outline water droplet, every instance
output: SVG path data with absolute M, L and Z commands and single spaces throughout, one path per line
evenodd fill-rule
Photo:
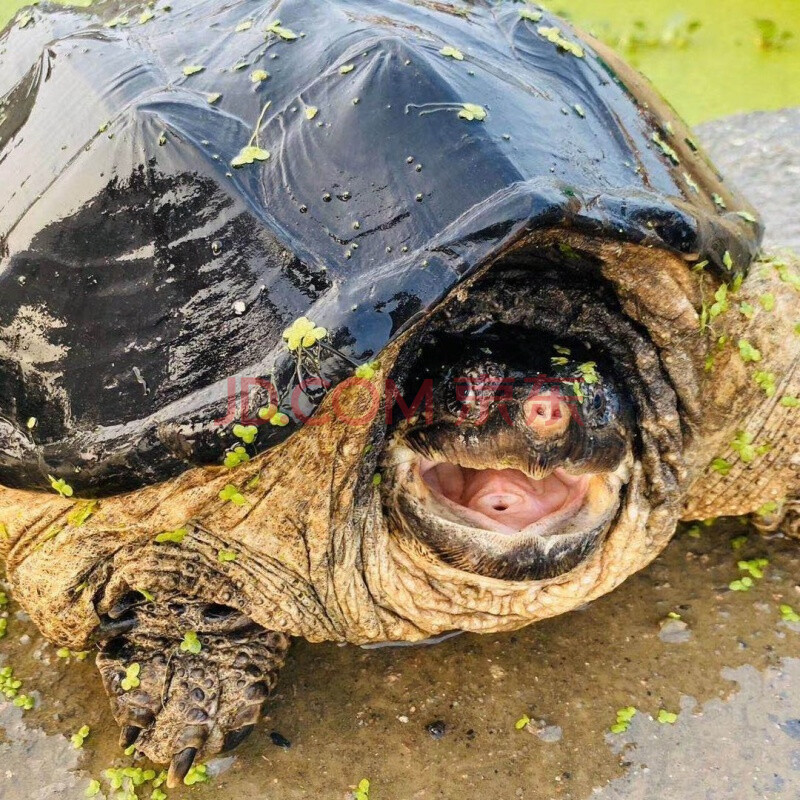
M 304 214 L 307 213 L 308 209 L 309 208 L 305 205 L 301 205 L 299 209 L 300 213 Z
M 423 168 L 424 167 L 420 164 L 417 164 L 415 168 L 416 172 L 421 172 Z
M 211 244 L 211 250 L 214 255 L 221 255 L 223 248 L 221 240 L 214 240 Z
M 353 229 L 355 230 L 359 230 L 361 226 L 360 223 L 361 222 L 355 221 L 352 225 Z
M 325 193 L 322 198 L 324 202 L 329 202 L 333 199 L 332 198 L 331 194 L 327 193 Z
M 415 198 L 417 202 L 422 202 L 424 198 L 423 194 L 419 193 L 421 194 L 417 194 Z
M 238 315 L 243 315 L 247 309 L 246 304 L 242 301 L 236 301 L 233 306 L 234 312 Z
M 412 156 L 408 156 L 406 160 L 406 161 L 408 164 L 412 164 L 414 161 L 414 157 Z

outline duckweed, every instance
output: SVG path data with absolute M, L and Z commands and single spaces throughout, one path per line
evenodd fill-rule
M 301 347 L 307 348 L 312 346 L 327 336 L 327 330 L 323 327 L 318 326 L 306 317 L 300 317 L 291 324 L 283 333 L 283 337 L 286 341 L 287 348 L 291 351 L 298 351 Z
M 378 361 L 371 362 L 367 362 L 355 368 L 355 376 L 362 379 L 370 380 L 375 377 L 376 372 L 380 365 Z
M 775 295 L 771 293 L 765 293 L 759 297 L 759 303 L 763 306 L 764 310 L 769 312 L 773 311 L 775 307 L 776 301 Z
M 271 33 L 276 35 L 282 39 L 288 41 L 296 40 L 298 38 L 297 34 L 288 28 L 282 27 L 279 20 L 276 20 L 269 24 L 266 30 L 267 33 Z
M 731 539 L 730 543 L 732 550 L 737 551 L 741 549 L 746 545 L 748 541 L 748 537 L 745 535 L 740 535 Z
M 236 560 L 238 556 L 237 552 L 233 550 L 220 549 L 218 552 L 218 562 L 223 563 L 232 562 Z
M 188 533 L 188 528 L 184 527 L 171 531 L 167 531 L 157 535 L 155 538 L 155 543 L 161 543 L 170 542 L 180 544 Z
M 756 383 L 765 393 L 767 397 L 771 397 L 775 395 L 776 391 L 776 379 L 773 373 L 763 371 L 755 372 L 754 379 Z
M 240 507 L 246 505 L 246 499 L 233 484 L 227 484 L 219 494 L 219 499 L 225 502 L 231 502 L 232 504 Z
M 48 475 L 51 486 L 58 494 L 65 498 L 73 497 L 74 492 L 73 488 L 62 478 L 58 479 L 51 475 Z
M 522 19 L 527 20 L 533 22 L 540 22 L 543 16 L 541 12 L 532 10 L 527 8 L 519 10 L 519 14 Z
M 461 51 L 454 47 L 450 46 L 445 46 L 438 52 L 443 56 L 452 58 L 458 61 L 464 61 L 464 55 Z
M 738 342 L 739 353 L 742 359 L 745 363 L 758 362 L 762 360 L 762 353 L 748 341 L 744 339 L 740 339 Z
M 203 764 L 196 764 L 191 767 L 184 779 L 184 784 L 188 786 L 207 782 L 211 779 L 207 774 L 207 767 Z
M 202 65 L 192 64 L 194 65 L 188 65 L 183 67 L 182 71 L 184 76 L 188 77 L 199 73 L 204 71 L 205 67 Z
M 515 730 L 521 730 L 527 726 L 531 721 L 530 717 L 524 715 L 515 722 Z
M 734 265 L 732 257 L 730 251 L 726 251 L 723 255 L 723 264 L 727 270 L 732 270 Z
M 785 604 L 778 606 L 782 621 L 793 623 L 800 623 L 800 615 L 794 610 L 792 606 Z
M 664 709 L 660 709 L 657 716 L 657 721 L 662 724 L 675 724 L 678 718 L 678 714 Z
M 628 707 L 622 708 L 616 712 L 616 722 L 610 727 L 610 731 L 615 734 L 619 734 L 627 731 L 633 718 L 637 714 L 637 709 L 632 706 Z
M 186 632 L 180 645 L 180 650 L 183 652 L 187 652 L 192 654 L 196 654 L 200 653 L 202 649 L 202 645 L 195 630 Z
M 369 800 L 370 786 L 370 781 L 367 779 L 362 779 L 353 793 L 353 800 Z
M 125 677 L 121 679 L 120 684 L 122 690 L 126 692 L 139 687 L 141 682 L 139 677 L 141 670 L 140 664 L 135 662 L 126 667 Z
M 560 29 L 556 27 L 541 26 L 537 28 L 537 33 L 541 36 L 557 46 L 560 49 L 570 53 L 579 58 L 584 58 L 584 50 L 579 44 L 572 42 L 564 37 Z
M 738 433 L 736 437 L 731 444 L 731 448 L 738 454 L 742 462 L 747 463 L 754 461 L 757 454 L 757 450 L 753 445 L 753 439 L 752 435 L 743 431 Z
M 69 659 L 73 658 L 78 661 L 85 661 L 89 654 L 89 651 L 71 651 L 69 648 L 64 647 L 57 649 L 56 654 L 59 659 L 69 660 Z
M 242 464 L 250 461 L 250 457 L 246 450 L 243 446 L 236 446 L 226 454 L 223 462 L 225 467 L 229 469 L 233 469 Z
M 70 739 L 75 749 L 81 749 L 86 739 L 90 733 L 90 727 L 87 725 L 83 725 L 77 732 L 70 737 Z
M 80 527 L 94 514 L 100 502 L 93 500 L 79 505 L 67 516 L 67 520 L 70 525 L 74 527 Z
M 651 138 L 654 143 L 660 148 L 663 153 L 671 162 L 677 166 L 680 165 L 680 160 L 676 151 L 662 138 L 658 132 L 653 132 Z
M 305 111 L 305 115 L 308 120 L 312 120 L 319 114 L 319 109 L 315 106 L 308 106 Z
M 258 433 L 257 427 L 252 425 L 245 426 L 237 423 L 233 428 L 233 432 L 234 436 L 242 440 L 246 444 L 253 444 Z
M 758 558 L 745 561 L 739 561 L 737 565 L 740 570 L 748 572 L 752 578 L 760 579 L 764 577 L 764 570 L 769 564 L 769 560 L 762 558 Z
M 256 69 L 251 72 L 250 78 L 252 83 L 257 84 L 267 80 L 270 76 L 266 70 L 260 69 Z
M 748 576 L 745 576 L 740 579 L 737 579 L 729 583 L 729 589 L 733 591 L 742 592 L 747 592 L 754 586 L 754 582 L 752 578 Z
M 271 153 L 265 149 L 251 144 L 242 148 L 234 159 L 230 162 L 232 167 L 238 168 L 258 162 L 268 161 L 271 157 Z
M 464 103 L 458 113 L 458 118 L 468 121 L 484 121 L 487 116 L 487 111 L 482 106 L 471 103 Z

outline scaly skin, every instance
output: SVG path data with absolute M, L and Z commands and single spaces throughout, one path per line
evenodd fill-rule
M 381 496 L 362 454 L 375 443 L 377 423 L 349 424 L 337 417 L 322 426 L 306 426 L 281 446 L 230 472 L 221 468 L 193 469 L 166 483 L 101 501 L 82 525 L 68 519 L 84 503 L 46 494 L 0 488 L 0 519 L 9 533 L 0 548 L 17 599 L 51 641 L 78 651 L 99 640 L 105 645 L 98 662 L 116 715 L 129 738 L 131 726 L 143 729 L 136 746 L 155 761 L 173 760 L 173 783 L 187 767 L 187 750 L 201 758 L 217 752 L 231 735 L 252 724 L 283 660 L 290 636 L 358 643 L 422 639 L 454 628 L 479 632 L 509 630 L 565 612 L 606 593 L 653 559 L 671 538 L 678 520 L 754 512 L 771 499 L 791 507 L 800 496 L 797 409 L 780 406 L 780 398 L 800 395 L 800 339 L 793 330 L 800 318 L 800 292 L 768 262 L 757 264 L 710 334 L 700 334 L 700 308 L 716 289 L 714 282 L 691 272 L 680 258 L 647 248 L 587 239 L 557 231 L 538 235 L 541 245 L 558 240 L 601 258 L 605 277 L 616 288 L 625 313 L 646 329 L 660 352 L 657 364 L 643 351 L 641 369 L 667 373 L 680 401 L 681 416 L 666 412 L 642 423 L 642 440 L 656 442 L 635 465 L 619 519 L 595 554 L 569 573 L 547 581 L 507 582 L 455 570 L 386 525 Z M 768 441 L 772 450 L 745 466 L 728 446 L 742 429 L 752 433 L 755 447 Z M 337 398 L 350 418 L 362 416 L 372 399 L 356 389 Z M 745 338 L 763 354 L 759 364 L 744 364 L 735 345 L 717 346 L 717 338 L 724 333 L 733 343 Z M 141 665 L 141 684 L 132 694 L 122 691 L 120 681 L 132 662 Z M 774 372 L 777 392 L 771 399 L 754 382 L 755 371 Z M 405 339 L 381 354 L 380 382 L 392 368 Z M 219 498 L 228 483 L 238 486 L 248 501 L 240 507 Z M 198 632 L 202 650 L 194 655 L 179 648 L 185 632 Z M 726 479 L 708 467 L 714 457 L 725 456 L 733 466 Z M 158 533 L 186 528 L 182 542 L 154 542 Z M 210 602 L 232 610 L 222 620 L 208 616 Z M 767 312 L 758 303 L 765 291 L 775 295 L 775 310 Z M 757 309 L 751 321 L 737 310 L 742 301 Z M 235 550 L 236 560 L 221 561 L 220 550 Z M 646 279 L 630 280 L 632 262 Z M 657 463 L 657 452 L 666 452 L 667 470 Z M 706 371 L 708 355 L 714 355 L 714 370 Z M 785 268 L 797 276 L 797 259 Z M 318 413 L 330 411 L 330 397 Z

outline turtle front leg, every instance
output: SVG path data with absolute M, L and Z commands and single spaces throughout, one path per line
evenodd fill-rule
M 284 634 L 265 630 L 234 608 L 195 600 L 159 604 L 132 591 L 105 615 L 100 631 L 101 651 L 96 660 L 115 718 L 122 728 L 121 746 L 132 746 L 156 763 L 170 763 L 168 786 L 179 786 L 194 762 L 234 748 L 248 736 L 260 718 L 262 706 L 274 688 L 291 640 Z

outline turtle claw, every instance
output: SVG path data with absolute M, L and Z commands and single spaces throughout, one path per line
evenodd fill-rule
M 142 728 L 131 725 L 127 725 L 122 728 L 120 739 L 120 746 L 124 749 L 126 749 L 135 743 L 142 731 Z
M 252 733 L 255 728 L 255 724 L 250 724 L 236 730 L 230 731 L 225 734 L 222 750 L 222 752 L 227 752 L 234 749 L 246 739 Z
M 149 603 L 133 610 L 134 627 L 125 635 L 117 635 L 104 644 L 96 660 L 117 721 L 122 726 L 121 745 L 126 748 L 136 745 L 136 750 L 157 764 L 169 764 L 169 786 L 177 786 L 185 778 L 194 763 L 236 746 L 246 738 L 260 718 L 263 702 L 269 697 L 290 642 L 286 635 L 267 631 L 251 622 L 245 626 L 242 614 L 222 616 L 207 614 L 207 604 L 188 602 L 165 607 Z M 187 630 L 195 633 L 187 647 L 185 634 Z
M 179 787 L 193 765 L 198 749 L 190 746 L 174 756 L 171 761 L 168 772 L 167 783 L 167 787 L 173 789 Z

